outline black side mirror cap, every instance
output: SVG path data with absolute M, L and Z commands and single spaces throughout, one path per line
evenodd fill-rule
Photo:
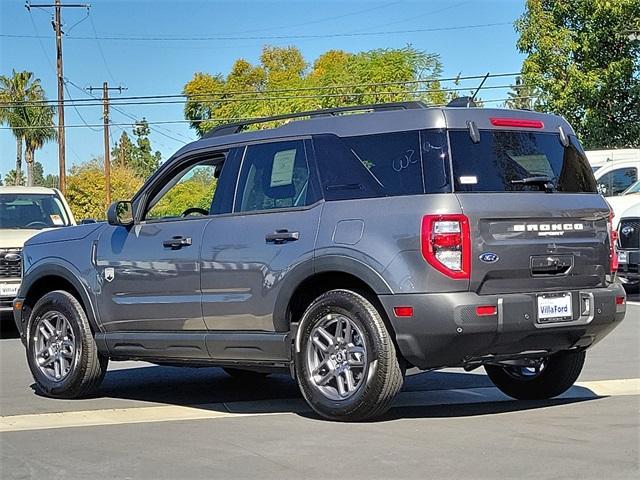
M 118 201 L 111 204 L 107 212 L 107 220 L 110 225 L 127 227 L 134 224 L 133 211 L 133 204 L 129 201 Z

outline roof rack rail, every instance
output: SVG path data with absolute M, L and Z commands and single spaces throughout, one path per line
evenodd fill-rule
M 239 122 L 230 123 L 218 126 L 203 135 L 202 138 L 209 138 L 238 133 L 248 126 L 256 124 L 288 119 L 292 119 L 308 117 L 335 116 L 346 112 L 361 111 L 377 111 L 418 109 L 427 108 L 427 105 L 420 101 L 408 101 L 406 102 L 384 103 L 332 108 L 301 112 L 249 119 Z

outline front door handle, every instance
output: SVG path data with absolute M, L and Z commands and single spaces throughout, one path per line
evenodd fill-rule
M 297 241 L 299 238 L 299 232 L 295 231 L 291 232 L 285 229 L 280 229 L 272 233 L 267 234 L 265 237 L 266 242 L 269 243 L 281 244 L 286 242 Z
M 190 237 L 175 236 L 170 239 L 163 242 L 164 248 L 170 248 L 173 250 L 175 250 L 192 245 L 192 238 Z

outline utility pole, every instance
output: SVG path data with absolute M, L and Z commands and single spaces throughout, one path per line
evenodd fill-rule
M 66 186 L 65 147 L 64 99 L 64 83 L 63 68 L 62 45 L 62 37 L 63 33 L 62 28 L 61 12 L 62 8 L 90 8 L 90 4 L 61 4 L 61 0 L 55 0 L 54 4 L 32 4 L 27 2 L 25 6 L 29 12 L 31 8 L 49 8 L 54 7 L 55 11 L 52 23 L 56 36 L 56 58 L 57 68 L 58 124 L 59 170 L 59 188 L 63 194 L 65 194 Z
M 105 196 L 107 209 L 111 202 L 111 186 L 110 163 L 110 151 L 109 118 L 109 90 L 117 90 L 120 94 L 124 88 L 120 87 L 109 87 L 107 82 L 105 81 L 101 87 L 88 87 L 89 92 L 93 92 L 95 90 L 102 90 L 103 108 L 103 119 L 104 141 L 104 162 L 105 184 Z

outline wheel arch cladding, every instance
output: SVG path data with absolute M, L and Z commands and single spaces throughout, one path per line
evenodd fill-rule
M 66 291 L 76 298 L 84 310 L 94 333 L 100 331 L 98 327 L 93 308 L 87 292 L 81 281 L 71 272 L 59 265 L 46 265 L 29 275 L 25 280 L 27 283 L 25 286 L 25 306 L 32 308 L 41 297 L 52 291 L 61 290 Z

